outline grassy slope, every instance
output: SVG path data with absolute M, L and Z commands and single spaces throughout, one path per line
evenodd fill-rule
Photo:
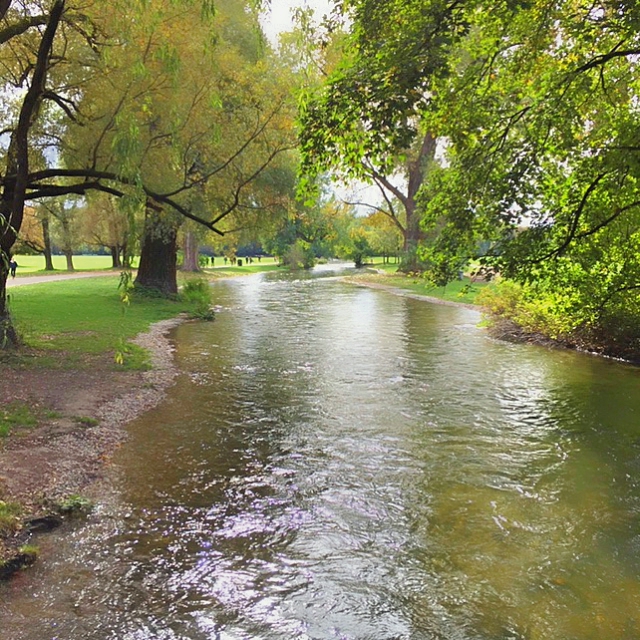
M 128 306 L 121 303 L 118 288 L 119 276 L 106 277 L 62 281 L 18 287 L 10 290 L 10 307 L 17 327 L 26 344 L 43 352 L 44 357 L 38 359 L 41 365 L 47 364 L 46 353 L 50 354 L 51 365 L 55 363 L 55 352 L 65 351 L 68 357 L 64 360 L 67 366 L 78 365 L 82 354 L 100 354 L 124 350 L 126 341 L 146 329 L 153 323 L 189 310 L 189 304 L 161 299 L 134 299 Z M 130 366 L 141 366 L 144 357 L 140 350 L 128 347 Z
M 449 301 L 475 305 L 477 294 L 484 288 L 491 285 L 490 283 L 473 281 L 467 277 L 450 283 L 443 287 L 438 287 L 424 279 L 416 276 L 409 276 L 397 272 L 397 264 L 383 264 L 374 260 L 373 264 L 375 271 L 370 269 L 355 277 L 361 281 L 370 282 L 403 289 L 417 294 Z

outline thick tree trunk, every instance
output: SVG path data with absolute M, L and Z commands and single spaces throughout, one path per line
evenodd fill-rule
M 42 217 L 42 227 L 44 243 L 44 249 L 43 253 L 45 260 L 45 271 L 53 271 L 54 269 L 52 258 L 51 240 L 50 233 L 49 224 L 49 220 L 48 216 Z
M 189 272 L 200 272 L 199 259 L 199 247 L 196 235 L 193 231 L 186 231 L 184 234 L 184 243 L 183 250 L 184 258 L 182 267 L 182 271 Z
M 409 197 L 405 202 L 406 222 L 403 247 L 403 255 L 401 271 L 406 272 L 417 272 L 422 271 L 424 267 L 418 258 L 417 251 L 420 244 L 425 237 L 420 227 L 420 220 L 417 214 L 415 200 Z
M 404 255 L 402 271 L 422 271 L 424 267 L 418 258 L 417 249 L 426 237 L 420 226 L 420 217 L 417 212 L 416 199 L 427 172 L 429 163 L 433 161 L 435 155 L 437 140 L 429 131 L 424 136 L 419 150 L 414 160 L 408 163 L 408 181 L 406 197 L 403 201 L 406 217 L 403 251 Z
M 155 292 L 165 296 L 172 296 L 177 295 L 177 234 L 179 225 L 174 218 L 160 211 L 147 207 L 138 272 L 134 283 L 137 287 Z

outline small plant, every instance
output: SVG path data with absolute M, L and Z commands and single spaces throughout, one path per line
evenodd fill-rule
M 186 281 L 181 291 L 181 297 L 184 302 L 188 303 L 190 307 L 189 312 L 193 317 L 205 320 L 213 320 L 214 314 L 212 307 L 211 288 L 207 280 L 197 278 Z
M 99 421 L 95 418 L 84 416 L 73 416 L 73 420 L 78 424 L 85 427 L 94 427 L 98 425 Z
M 32 427 L 37 425 L 38 420 L 29 407 L 25 404 L 15 402 L 10 404 L 5 407 L 0 409 L 0 437 L 4 437 L 8 436 L 14 427 Z
M 40 554 L 40 548 L 34 545 L 27 544 L 20 547 L 18 551 L 21 555 L 25 557 L 25 565 L 32 564 L 37 559 Z
M 0 501 L 0 535 L 6 536 L 16 532 L 20 527 L 20 521 L 19 516 L 21 512 L 21 509 L 19 505 L 15 503 Z
M 93 502 L 82 496 L 76 494 L 72 494 L 57 504 L 57 509 L 61 514 L 68 515 L 90 512 L 93 508 Z

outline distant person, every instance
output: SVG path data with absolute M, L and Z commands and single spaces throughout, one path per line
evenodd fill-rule
M 10 273 L 13 278 L 15 278 L 16 272 L 18 265 L 14 258 L 13 257 L 9 263 Z

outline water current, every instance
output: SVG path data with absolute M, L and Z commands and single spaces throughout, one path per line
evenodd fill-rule
M 0 588 L 0 637 L 4 640 L 539 640 L 640 639 L 640 369 L 587 355 L 494 341 L 478 326 L 480 314 L 465 308 L 435 305 L 345 283 L 325 272 L 312 277 L 256 276 L 215 283 L 216 321 L 183 325 L 175 332 L 176 356 L 183 373 L 162 405 L 131 425 L 129 440 L 116 455 L 111 489 L 88 520 L 37 540 L 44 552 L 38 565 Z

